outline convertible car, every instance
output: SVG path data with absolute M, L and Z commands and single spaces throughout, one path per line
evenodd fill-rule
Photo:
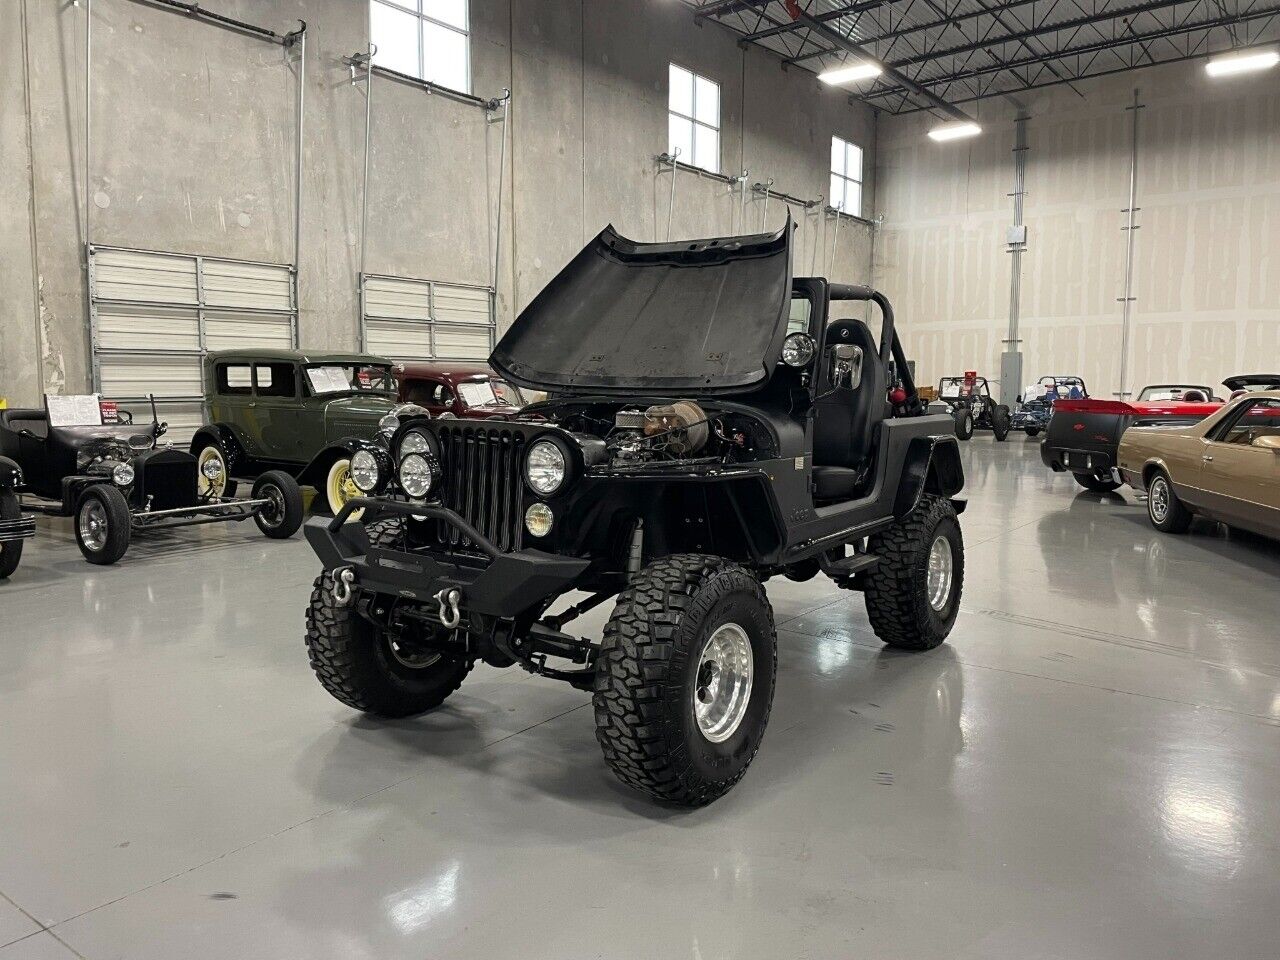
M 1158 530 L 1173 533 L 1185 532 L 1195 514 L 1268 536 L 1280 538 L 1280 390 L 1247 392 L 1198 423 L 1173 426 L 1134 426 L 1125 431 L 1118 450 L 1119 473 L 1133 489 L 1146 492 L 1149 519 Z
M 1215 397 L 1209 387 L 1181 385 L 1152 385 L 1143 388 L 1137 399 L 1128 402 L 1093 399 L 1056 401 L 1041 451 L 1042 461 L 1055 472 L 1070 472 L 1081 486 L 1094 491 L 1116 490 L 1122 482 L 1116 474 L 1117 450 L 1121 437 L 1128 427 L 1158 424 L 1183 425 L 1198 423 L 1221 409 L 1224 401 Z M 1280 374 L 1252 374 L 1227 378 L 1223 382 L 1233 393 L 1280 388 Z

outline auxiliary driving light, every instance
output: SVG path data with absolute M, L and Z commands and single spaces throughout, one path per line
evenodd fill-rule
M 349 465 L 351 479 L 356 487 L 363 493 L 375 492 L 381 481 L 379 466 L 376 457 L 367 450 L 359 450 L 351 457 Z
M 402 459 L 399 467 L 398 476 L 400 485 L 407 495 L 415 499 L 422 499 L 430 492 L 434 479 L 434 473 L 427 459 L 419 454 L 409 454 Z
M 554 516 L 550 507 L 543 503 L 534 503 L 527 510 L 525 516 L 525 526 L 529 533 L 536 537 L 544 537 L 549 533 L 552 527 Z

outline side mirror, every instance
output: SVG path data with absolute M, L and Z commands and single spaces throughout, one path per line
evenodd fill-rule
M 168 427 L 167 422 L 162 421 L 157 424 L 155 434 L 157 438 L 167 433 Z
M 1280 454 L 1280 435 L 1263 435 L 1253 439 L 1252 446 L 1272 451 L 1274 453 Z
M 837 344 L 829 348 L 829 381 L 833 389 L 857 389 L 861 384 L 863 360 L 863 351 L 861 347 L 850 344 Z

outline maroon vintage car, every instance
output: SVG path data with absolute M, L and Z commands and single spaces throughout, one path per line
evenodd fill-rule
M 417 404 L 428 410 L 433 417 L 448 415 L 464 418 L 484 419 L 509 416 L 527 402 L 516 386 L 501 378 L 485 364 L 441 361 L 407 361 L 394 364 L 393 374 L 397 382 L 399 401 Z

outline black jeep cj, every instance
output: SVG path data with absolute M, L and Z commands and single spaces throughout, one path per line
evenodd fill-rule
M 503 423 L 414 418 L 400 425 L 385 456 L 353 464 L 353 480 L 368 495 L 352 500 L 333 520 L 311 519 L 305 533 L 325 566 L 313 589 L 306 630 L 312 666 L 328 692 L 355 709 L 399 717 L 435 707 L 459 686 L 476 661 L 524 669 L 592 691 L 597 735 L 608 763 L 623 781 L 662 800 L 703 805 L 726 793 L 745 772 L 760 744 L 770 712 L 776 669 L 776 629 L 762 582 L 778 574 L 800 582 L 824 573 L 839 586 L 864 592 L 871 626 L 889 646 L 926 651 L 945 640 L 957 616 L 965 560 L 957 515 L 963 474 L 951 417 L 924 415 L 885 298 L 870 288 L 790 276 L 790 225 L 778 234 L 659 244 L 636 244 L 607 229 L 587 246 L 515 321 L 490 358 L 503 378 L 553 395 Z M 572 635 L 564 628 L 582 613 L 611 599 L 615 603 L 601 642 Z M 863 312 L 871 300 L 882 315 L 878 338 L 862 320 L 831 315 Z M 549 609 L 573 590 L 588 596 L 554 614 Z M 363 523 L 344 522 L 361 508 Z

